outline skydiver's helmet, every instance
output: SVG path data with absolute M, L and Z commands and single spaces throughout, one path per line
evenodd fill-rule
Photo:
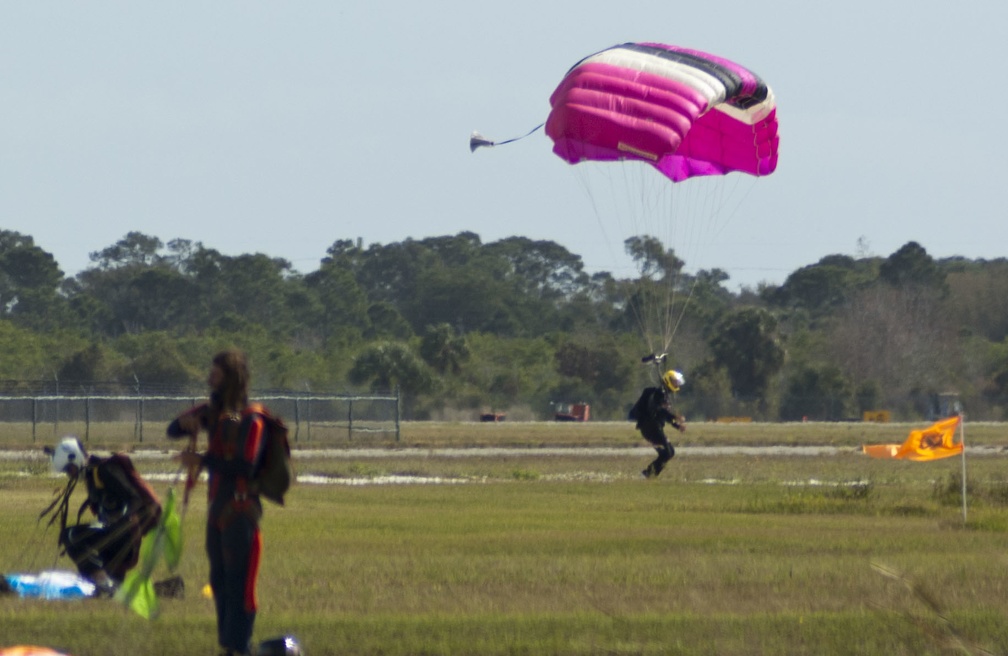
M 664 387 L 668 392 L 677 393 L 686 381 L 684 377 L 679 371 L 671 370 L 662 375 L 662 382 Z
M 51 452 L 51 461 L 53 473 L 66 473 L 67 468 L 72 465 L 77 467 L 77 472 L 82 471 L 87 459 L 86 454 L 78 438 L 70 436 L 63 438 Z
M 256 651 L 256 656 L 305 656 L 305 652 L 301 647 L 297 640 L 292 636 L 289 635 L 267 640 L 260 643 Z

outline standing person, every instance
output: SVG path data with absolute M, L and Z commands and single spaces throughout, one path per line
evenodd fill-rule
M 157 524 L 162 510 L 159 500 L 150 486 L 142 479 L 128 456 L 118 453 L 107 457 L 89 456 L 77 437 L 65 437 L 53 448 L 46 447 L 45 452 L 50 455 L 53 473 L 65 473 L 68 477 L 67 485 L 61 495 L 40 516 L 53 513 L 50 522 L 60 521 L 59 544 L 75 564 L 80 574 L 95 584 L 99 595 L 111 596 L 127 574 L 138 562 L 142 537 Z M 78 510 L 76 525 L 67 526 L 70 498 L 77 483 L 85 480 L 88 496 Z M 86 524 L 79 522 L 85 509 L 89 509 L 98 522 Z
M 218 641 L 224 656 L 250 655 L 251 639 L 257 610 L 256 585 L 262 550 L 262 538 L 259 525 L 263 509 L 258 495 L 250 490 L 249 484 L 261 455 L 265 425 L 263 417 L 249 408 L 248 397 L 250 378 L 246 357 L 240 350 L 225 350 L 213 358 L 207 382 L 211 391 L 209 403 L 193 409 L 177 417 L 168 428 L 169 437 L 196 436 L 202 428 L 208 433 L 208 446 L 203 454 L 190 450 L 181 452 L 176 458 L 192 472 L 205 469 L 209 472 L 206 547 L 210 569 L 210 583 L 216 608 Z
M 647 441 L 654 446 L 658 455 L 642 472 L 645 478 L 657 477 L 676 452 L 664 432 L 664 426 L 667 422 L 682 433 L 686 430 L 684 420 L 670 409 L 669 395 L 678 391 L 684 383 L 684 377 L 677 371 L 670 370 L 662 376 L 662 387 L 646 387 L 637 401 L 631 409 L 629 415 L 629 420 L 636 420 L 636 427 Z

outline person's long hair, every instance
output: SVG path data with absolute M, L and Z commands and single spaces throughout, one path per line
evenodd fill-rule
M 223 372 L 223 379 L 220 385 L 212 394 L 212 404 L 217 413 L 240 413 L 248 404 L 248 394 L 250 377 L 246 355 L 241 351 L 236 349 L 230 349 L 218 353 L 211 362 Z

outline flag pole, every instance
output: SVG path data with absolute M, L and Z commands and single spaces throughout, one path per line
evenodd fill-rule
M 962 460 L 962 507 L 963 521 L 965 526 L 967 519 L 967 493 L 966 470 L 966 461 L 965 457 L 966 453 L 964 431 L 964 416 L 961 412 L 959 415 L 960 423 L 960 442 L 962 446 L 961 456 Z

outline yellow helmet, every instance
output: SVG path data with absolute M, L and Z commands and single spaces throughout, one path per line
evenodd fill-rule
M 662 383 L 667 390 L 673 392 L 678 392 L 681 387 L 685 382 L 684 376 L 679 371 L 671 370 L 662 375 Z

